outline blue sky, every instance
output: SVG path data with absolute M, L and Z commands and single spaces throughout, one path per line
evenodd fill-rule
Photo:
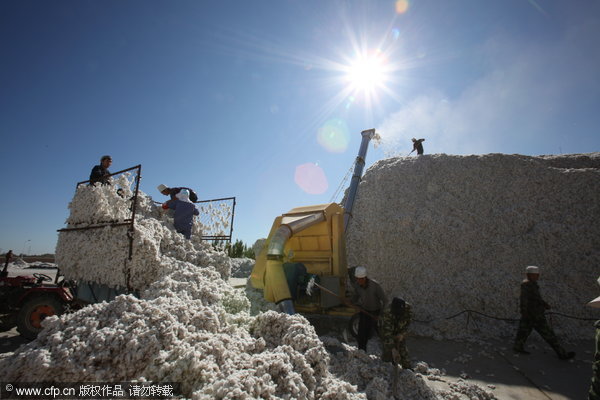
M 58 229 L 64 226 L 76 181 L 85 180 L 103 153 L 113 155 L 112 172 L 142 163 L 141 189 L 161 201 L 156 185 L 192 186 L 202 199 L 237 196 L 234 237 L 250 244 L 267 235 L 274 217 L 294 207 L 328 202 L 356 158 L 362 129 L 376 128 L 384 140 L 380 148 L 369 150 L 367 166 L 387 156 L 406 155 L 411 149 L 410 137 L 425 137 L 425 153 L 470 154 L 501 153 L 534 155 L 600 152 L 600 0 L 471 0 L 329 1 L 315 0 L 213 1 L 43 1 L 0 1 L 0 164 L 4 189 L 0 210 L 0 249 L 35 253 L 54 252 Z M 364 64 L 377 66 L 366 78 L 356 76 Z M 316 170 L 322 175 L 301 176 Z

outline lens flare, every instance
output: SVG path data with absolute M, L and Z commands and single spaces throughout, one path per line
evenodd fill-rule
M 349 96 L 346 102 L 345 107 L 347 111 L 350 107 L 351 107 L 355 100 L 355 97 L 353 96 Z
M 408 10 L 409 6 L 410 5 L 408 0 L 397 0 L 395 4 L 395 8 L 397 13 L 399 14 L 403 14 Z
M 323 194 L 328 188 L 328 181 L 322 168 L 316 164 L 312 163 L 306 163 L 296 167 L 294 180 L 296 184 L 304 191 L 309 194 Z
M 349 143 L 349 136 L 347 124 L 342 119 L 333 119 L 326 122 L 318 131 L 317 139 L 318 143 L 328 151 L 336 153 L 342 153 L 346 151 Z

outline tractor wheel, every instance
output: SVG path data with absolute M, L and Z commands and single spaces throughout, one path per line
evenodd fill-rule
M 35 339 L 42 328 L 41 323 L 45 318 L 49 316 L 62 314 L 64 310 L 64 304 L 54 296 L 42 295 L 44 296 L 37 296 L 25 301 L 20 310 L 17 317 L 17 331 L 24 337 L 31 340 Z
M 355 313 L 351 318 L 348 324 L 348 329 L 351 335 L 356 339 L 358 338 L 358 334 L 359 320 L 360 313 Z
M 353 314 L 348 324 L 348 330 L 352 336 L 356 339 L 358 338 L 358 331 L 360 316 L 360 312 Z M 373 328 L 369 333 L 368 338 L 371 339 L 377 332 L 377 328 Z

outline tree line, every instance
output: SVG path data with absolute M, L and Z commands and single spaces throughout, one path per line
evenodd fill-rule
M 244 244 L 243 241 L 238 239 L 232 244 L 228 241 L 223 247 L 222 242 L 215 244 L 215 247 L 225 251 L 230 258 L 244 258 L 242 257 L 248 258 L 255 259 L 255 255 L 254 251 L 251 246 Z

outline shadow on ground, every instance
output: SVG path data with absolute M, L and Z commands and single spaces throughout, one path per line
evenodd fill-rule
M 591 366 L 593 358 L 594 346 L 593 333 L 591 329 L 590 339 L 576 342 L 565 346 L 568 350 L 576 350 L 576 358 L 568 361 L 559 360 L 553 350 L 536 335 L 532 334 L 528 341 L 529 355 L 514 354 L 512 350 L 512 338 L 505 341 L 495 340 L 460 341 L 454 340 L 436 340 L 424 337 L 411 337 L 407 339 L 408 349 L 413 362 L 424 361 L 431 367 L 446 371 L 441 380 L 429 380 L 430 385 L 441 390 L 447 389 L 449 382 L 456 382 L 460 377 L 471 383 L 475 383 L 486 389 L 491 390 L 498 399 L 559 400 L 586 399 L 592 374 Z M 356 346 L 355 338 L 342 332 L 348 325 L 348 318 L 317 317 L 309 319 L 319 335 L 335 336 L 342 341 L 347 338 L 349 344 Z M 380 340 L 375 336 L 369 343 L 367 352 L 380 355 Z

